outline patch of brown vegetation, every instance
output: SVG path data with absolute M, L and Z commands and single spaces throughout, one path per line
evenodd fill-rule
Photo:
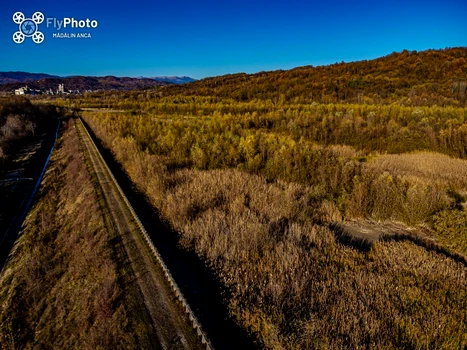
M 438 183 L 446 186 L 450 186 L 467 191 L 467 160 L 454 158 L 447 155 L 434 152 L 415 152 L 417 153 L 395 154 L 379 156 L 368 163 L 368 167 L 385 171 L 410 179 L 416 179 L 425 180 L 425 182 Z

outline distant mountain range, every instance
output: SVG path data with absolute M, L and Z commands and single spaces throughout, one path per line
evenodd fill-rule
M 0 91 L 10 91 L 26 85 L 32 89 L 50 90 L 48 89 L 56 90 L 59 84 L 65 84 L 65 88 L 69 90 L 78 90 L 82 92 L 89 90 L 127 90 L 147 88 L 164 85 L 175 84 L 182 84 L 196 80 L 185 76 L 179 77 L 175 76 L 167 77 L 169 76 L 147 78 L 143 77 L 134 78 L 109 76 L 100 77 L 84 76 L 75 76 L 63 77 L 41 73 L 15 72 L 0 72 Z
M 183 84 L 196 81 L 197 80 L 190 77 L 186 76 L 177 77 L 179 76 L 160 76 L 158 77 L 154 77 L 150 78 L 152 79 L 163 82 L 178 84 Z

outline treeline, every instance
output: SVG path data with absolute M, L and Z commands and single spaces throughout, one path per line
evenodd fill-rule
M 14 155 L 20 147 L 38 134 L 42 132 L 49 122 L 51 122 L 63 115 L 63 111 L 54 106 L 46 104 L 32 104 L 26 97 L 15 97 L 0 99 L 0 163 L 3 163 Z
M 124 121 L 119 117 L 121 132 L 134 134 L 144 146 L 165 148 L 168 153 L 174 151 L 163 141 L 158 143 L 153 136 L 171 134 L 178 138 L 183 138 L 184 142 L 173 144 L 175 148 L 191 147 L 195 143 L 212 155 L 210 162 L 216 162 L 216 150 L 211 146 L 215 142 L 220 142 L 219 138 L 228 139 L 221 149 L 232 147 L 238 148 L 241 137 L 257 133 L 265 134 L 270 133 L 285 135 L 297 143 L 302 139 L 325 145 L 338 144 L 348 145 L 365 152 L 400 153 L 422 150 L 436 151 L 463 158 L 467 156 L 465 145 L 467 126 L 467 112 L 466 108 L 444 107 L 417 107 L 337 104 L 287 105 L 276 107 L 266 102 L 258 101 L 247 103 L 236 103 L 232 101 L 213 103 L 202 97 L 176 97 L 146 102 L 133 102 L 124 99 L 110 106 L 132 114 Z M 204 137 L 206 133 L 219 135 L 216 139 Z M 178 155 L 190 153 L 179 150 Z M 210 167 L 219 167 L 223 164 L 214 164 Z M 221 157 L 225 163 L 229 157 Z

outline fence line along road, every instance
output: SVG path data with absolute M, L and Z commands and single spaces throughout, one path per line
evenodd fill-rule
M 214 350 L 208 338 L 202 329 L 201 325 L 193 312 L 174 279 L 168 268 L 136 213 L 104 159 L 93 140 L 89 132 L 80 117 L 79 117 L 76 124 L 77 128 L 83 131 L 81 135 L 87 139 L 86 144 L 91 146 L 92 150 L 87 151 L 94 153 L 98 158 L 99 163 L 103 166 L 105 173 L 109 177 L 112 184 L 117 190 L 120 198 L 131 215 L 145 241 L 148 245 L 151 252 L 162 269 L 166 281 L 181 304 L 190 321 L 193 328 L 196 332 L 206 350 Z

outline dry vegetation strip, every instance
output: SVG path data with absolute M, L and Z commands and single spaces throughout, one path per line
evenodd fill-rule
M 101 117 L 89 114 L 85 117 L 99 137 L 114 153 L 132 179 L 181 235 L 184 246 L 194 250 L 214 268 L 229 292 L 228 301 L 232 316 L 245 328 L 256 334 L 264 348 L 308 349 L 381 348 L 415 349 L 428 348 L 458 349 L 467 346 L 467 268 L 441 254 L 429 251 L 410 242 L 376 242 L 366 254 L 340 244 L 327 226 L 331 222 L 340 221 L 342 216 L 334 202 L 320 197 L 320 187 L 279 181 L 269 182 L 263 177 L 234 169 L 205 171 L 190 169 L 169 171 L 161 165 L 161 158 L 142 151 L 133 138 L 123 138 L 102 125 Z M 388 176 L 383 174 L 381 189 Z
M 377 157 L 368 163 L 368 167 L 390 172 L 399 176 L 418 179 L 433 183 L 439 183 L 446 186 L 450 186 L 454 189 L 467 194 L 467 160 L 455 158 L 443 154 L 432 152 L 415 152 L 417 153 L 395 154 L 386 155 Z
M 105 226 L 92 183 L 79 147 L 79 141 L 74 127 L 64 126 L 65 130 L 52 157 L 50 165 L 43 180 L 38 200 L 30 211 L 9 261 L 2 273 L 0 281 L 0 349 L 34 348 L 60 348 L 101 349 L 136 348 L 142 340 L 138 338 L 136 309 L 130 309 L 125 303 L 125 291 L 118 276 L 120 268 L 116 262 L 115 250 L 109 245 L 110 235 Z

